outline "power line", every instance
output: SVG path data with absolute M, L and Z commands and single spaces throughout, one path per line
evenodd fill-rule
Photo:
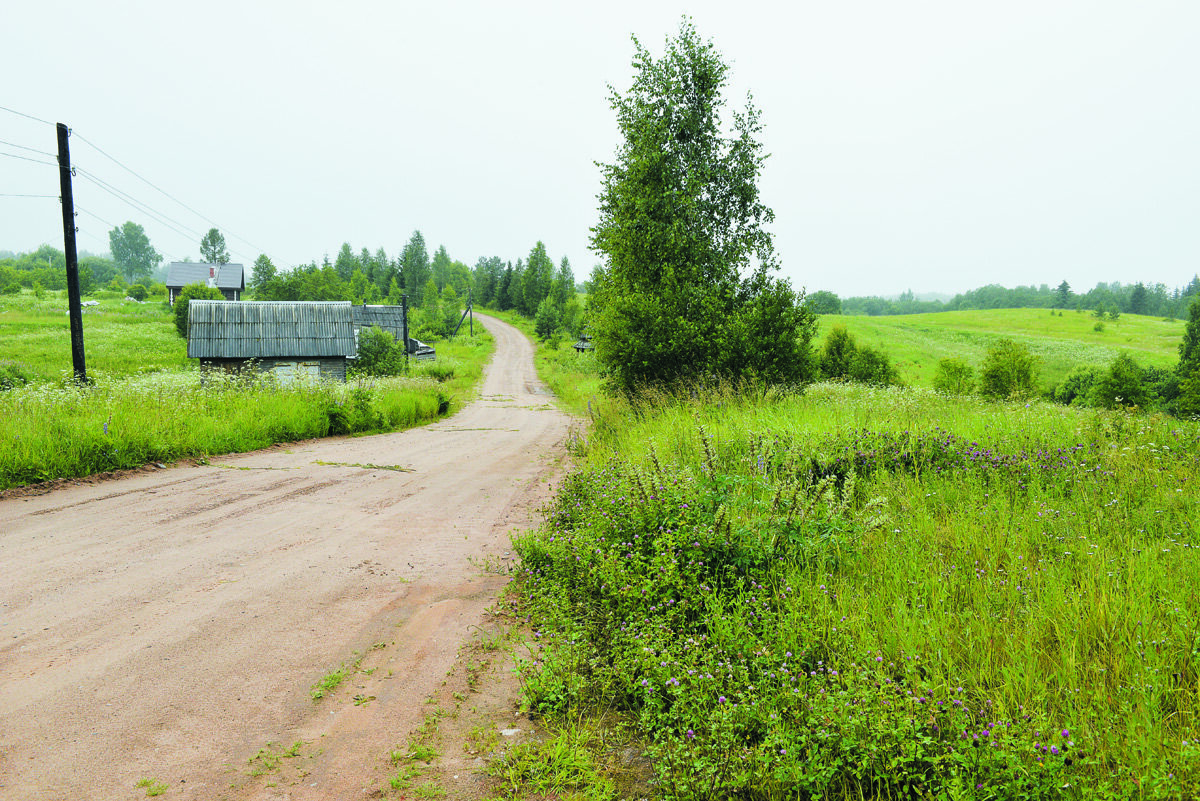
M 133 170 L 78 133 L 71 131 L 74 136 L 97 151 L 134 176 L 198 217 L 214 226 L 220 228 L 219 224 L 173 196 Z M 260 252 L 264 251 L 249 241 L 227 229 L 229 235 L 241 241 Z
M 58 198 L 58 195 L 32 194 L 0 193 L 0 197 L 29 198 Z
M 0 106 L 0 110 L 4 111 L 41 123 L 48 125 L 53 125 L 55 124 L 39 118 L 7 107 Z
M 59 165 L 55 162 L 49 162 L 17 154 L 0 152 L 0 156 L 5 156 L 11 158 L 29 161 L 34 163 L 57 167 Z
M 0 140 L 0 144 L 5 145 L 23 150 L 29 151 L 52 158 L 56 158 L 56 154 L 51 153 L 33 148 L 2 140 Z
M 154 208 L 97 177 L 82 168 L 77 168 L 79 175 L 108 193 L 139 211 L 149 215 L 156 221 L 166 226 L 176 233 L 182 236 L 202 236 L 200 233 L 158 211 Z

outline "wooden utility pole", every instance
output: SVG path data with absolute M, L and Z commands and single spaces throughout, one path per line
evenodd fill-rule
M 82 313 L 76 240 L 75 215 L 73 204 L 72 179 L 68 144 L 69 130 L 65 124 L 57 123 L 58 160 L 60 169 L 60 184 L 64 234 L 64 247 L 66 266 L 73 368 L 76 380 L 81 383 L 87 383 L 83 337 Z
M 408 301 L 407 294 L 401 294 L 401 302 L 403 321 L 403 349 L 405 357 L 405 373 L 408 374 L 409 370 L 409 337 L 408 314 Z

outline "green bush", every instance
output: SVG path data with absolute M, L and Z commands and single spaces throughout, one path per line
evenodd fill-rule
M 1037 374 L 1036 359 L 1025 346 L 1019 344 L 1010 339 L 1002 339 L 990 348 L 981 371 L 980 393 L 986 397 L 1006 399 L 1024 399 L 1035 395 Z
M 859 345 L 844 326 L 835 326 L 831 330 L 823 346 L 818 363 L 822 377 L 828 380 L 845 380 L 874 385 L 886 386 L 900 383 L 898 373 L 885 353 L 865 345 Z
M 0 363 L 0 391 L 7 390 L 26 385 L 36 379 L 36 373 L 26 365 L 14 362 Z
M 404 371 L 405 359 L 403 346 L 397 342 L 393 334 L 375 326 L 360 330 L 358 337 L 357 357 L 349 371 L 350 377 L 365 376 L 378 376 L 397 375 Z
M 130 286 L 127 291 L 127 296 L 139 301 L 143 301 L 148 297 L 149 292 L 145 286 L 139 283 Z
M 971 394 L 975 387 L 974 370 L 965 360 L 959 357 L 942 358 L 938 364 L 932 382 L 934 389 L 945 394 L 958 395 L 964 395 Z
M 1091 405 L 1108 409 L 1137 406 L 1143 407 L 1147 406 L 1148 395 L 1143 382 L 1143 371 L 1129 355 L 1122 353 L 1112 363 L 1107 373 L 1102 373 L 1092 388 L 1089 397 Z
M 175 325 L 180 336 L 186 338 L 188 329 L 188 308 L 190 300 L 194 299 L 201 300 L 223 300 L 224 298 L 221 292 L 217 289 L 201 283 L 185 285 L 176 299 L 173 310 Z
M 1104 374 L 1104 368 L 1093 365 L 1078 365 L 1072 369 L 1058 386 L 1053 389 L 1052 396 L 1053 400 L 1064 405 L 1087 405 L 1090 400 L 1090 394 L 1094 386 Z

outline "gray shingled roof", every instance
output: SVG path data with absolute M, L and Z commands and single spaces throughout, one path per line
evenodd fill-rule
M 208 284 L 210 269 L 215 267 L 217 271 L 216 287 L 220 289 L 234 289 L 244 292 L 244 269 L 242 264 L 226 264 L 220 265 L 204 263 L 172 262 L 168 268 L 165 284 L 168 288 L 180 288 L 186 285 L 195 283 Z
M 193 300 L 189 302 L 188 358 L 275 358 L 356 357 L 353 311 L 349 302 L 248 302 Z
M 403 340 L 404 333 L 404 310 L 402 306 L 388 305 L 364 305 L 353 306 L 355 328 L 360 329 L 375 326 L 392 334 L 398 343 Z

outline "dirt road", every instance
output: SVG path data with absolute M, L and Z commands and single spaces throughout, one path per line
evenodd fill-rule
M 514 328 L 497 320 L 486 321 L 498 344 L 478 399 L 451 419 L 398 434 L 313 441 L 110 481 L 0 501 L 0 799 L 146 798 L 137 782 L 156 778 L 171 799 L 270 798 L 306 799 L 361 798 L 378 782 L 387 754 L 426 714 L 422 701 L 439 687 L 462 644 L 507 579 L 480 568 L 510 556 L 509 532 L 529 524 L 559 472 L 570 420 L 552 407 L 533 370 L 531 345 Z M 247 777 L 261 748 L 271 755 L 296 744 L 302 780 L 285 787 Z M 312 699 L 309 689 L 341 666 L 352 666 L 337 698 Z

